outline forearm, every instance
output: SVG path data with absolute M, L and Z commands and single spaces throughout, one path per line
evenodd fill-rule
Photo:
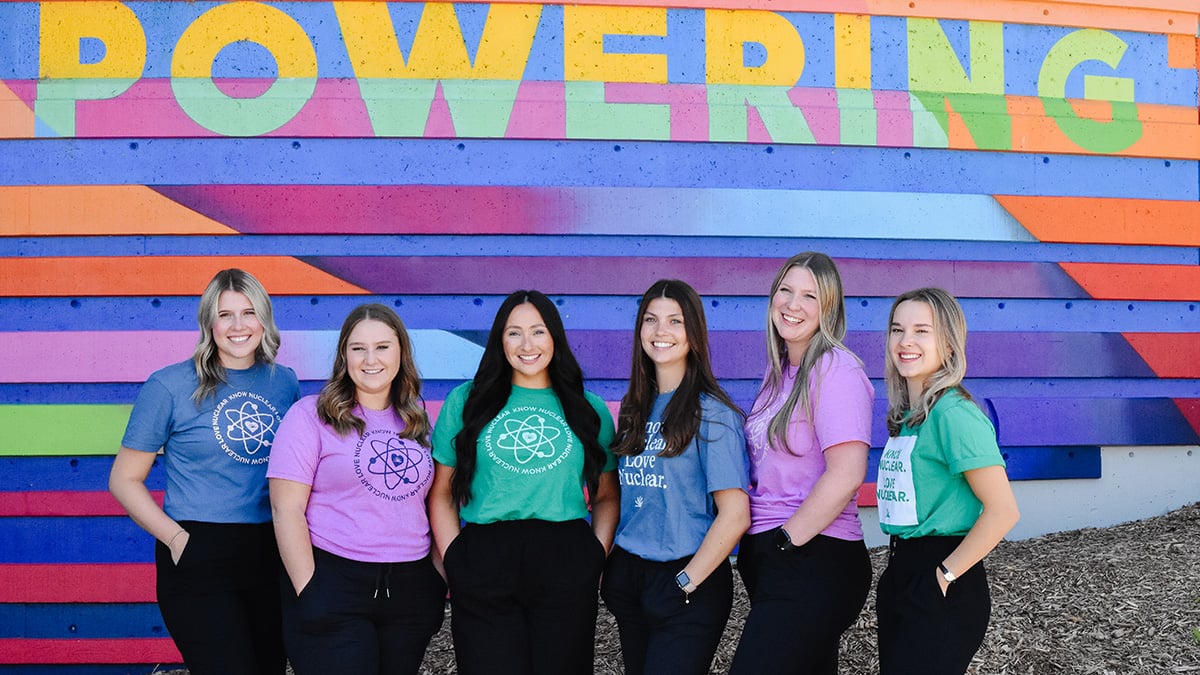
M 826 473 L 817 482 L 808 496 L 783 525 L 795 546 L 801 546 L 826 529 L 842 513 L 861 485 L 861 481 L 839 479 Z
M 427 498 L 427 510 L 437 558 L 444 559 L 445 551 L 461 531 L 461 520 L 458 506 L 454 501 L 451 489 L 451 478 L 454 468 L 437 463 L 435 469 L 435 478 Z
M 726 496 L 719 505 L 717 516 L 707 532 L 699 548 L 683 570 L 694 584 L 698 586 L 723 562 L 727 559 L 750 524 L 748 499 L 742 490 L 724 491 L 740 493 L 740 499 L 735 495 Z
M 985 508 L 977 521 L 960 543 L 942 563 L 955 575 L 961 575 L 965 573 L 990 553 L 1019 520 L 1015 505 L 1013 509 L 997 508 Z
M 109 491 L 137 525 L 158 540 L 170 546 L 170 541 L 184 529 L 167 514 L 154 498 L 144 483 L 155 457 L 154 453 L 142 453 L 138 451 L 122 448 L 115 460 L 109 479 Z
M 275 533 L 282 562 L 294 589 L 299 593 L 311 579 L 315 570 L 315 562 L 310 533 L 304 512 L 287 511 L 289 512 L 275 512 L 273 516 Z

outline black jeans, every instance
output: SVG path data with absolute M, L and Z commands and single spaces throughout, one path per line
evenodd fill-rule
M 727 559 L 686 599 L 675 578 L 691 558 L 665 562 L 648 561 L 615 546 L 609 559 L 603 579 L 601 595 L 617 621 L 626 675 L 661 674 L 683 675 L 708 673 L 732 607 L 732 567 Z
M 937 581 L 938 565 L 961 541 L 963 537 L 927 537 L 912 539 L 892 538 L 888 565 L 877 586 L 878 638 L 881 675 L 962 675 L 982 643 L 990 616 L 991 602 L 986 573 L 982 561 L 957 578 L 943 597 Z
M 354 561 L 314 548 L 315 572 L 298 597 L 286 573 L 281 576 L 284 611 L 284 633 L 288 654 L 297 675 L 368 675 L 382 673 L 397 675 L 418 673 L 429 641 L 440 628 L 444 618 L 446 586 L 428 556 L 412 562 L 378 563 Z
M 444 560 L 451 594 L 451 623 L 457 666 L 462 675 L 590 675 L 593 671 L 596 615 L 598 610 L 597 589 L 605 558 L 603 545 L 595 538 L 586 520 L 558 522 L 534 520 L 505 521 L 482 525 L 468 523 L 447 549 Z
M 169 549 L 160 542 L 156 544 L 157 599 L 165 624 L 192 675 L 283 675 L 286 666 L 282 639 L 278 579 L 281 567 L 272 524 L 225 524 L 181 521 L 180 525 L 189 532 L 189 540 L 177 565 L 173 563 Z
M 841 634 L 857 620 L 869 591 L 872 573 L 869 556 L 863 541 L 850 541 L 819 535 L 795 550 L 781 552 L 773 541 L 776 529 L 743 537 L 739 548 L 738 567 L 751 601 L 751 607 L 731 668 L 731 675 L 751 674 L 836 675 Z

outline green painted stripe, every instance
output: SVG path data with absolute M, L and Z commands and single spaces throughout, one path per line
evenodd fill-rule
M 0 456 L 114 455 L 119 448 L 132 405 L 0 405 L 0 429 L 5 430 L 0 436 Z

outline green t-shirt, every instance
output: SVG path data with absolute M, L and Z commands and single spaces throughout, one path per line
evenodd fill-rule
M 928 536 L 961 536 L 967 533 L 979 517 L 983 507 L 964 476 L 964 472 L 989 466 L 1006 466 L 999 450 L 993 425 L 977 406 L 955 390 L 947 393 L 935 404 L 924 423 L 915 428 L 903 425 L 898 436 L 890 438 L 880 459 L 877 482 L 877 499 L 881 528 L 885 534 L 909 538 Z
M 558 522 L 587 517 L 588 512 L 583 489 L 584 447 L 567 422 L 560 401 L 552 389 L 530 389 L 513 385 L 509 399 L 499 414 L 483 427 L 478 438 L 476 470 L 471 485 L 472 499 L 461 508 L 460 516 L 467 522 L 481 524 L 511 520 L 534 519 Z M 440 411 L 432 437 L 434 460 L 446 466 L 456 466 L 453 440 L 462 428 L 462 411 L 473 382 L 467 382 L 451 391 Z M 614 433 L 612 415 L 602 400 L 589 392 L 586 397 L 601 419 L 599 442 L 606 452 L 604 471 L 615 471 L 616 461 L 609 449 Z

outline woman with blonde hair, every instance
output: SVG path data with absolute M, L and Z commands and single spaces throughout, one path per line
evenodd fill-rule
M 843 345 L 846 323 L 842 282 L 834 261 L 822 253 L 806 252 L 787 259 L 776 274 L 770 289 L 766 321 L 768 369 L 745 426 L 751 468 L 751 525 L 739 548 L 738 566 L 752 604 L 730 672 L 736 675 L 764 673 L 836 674 L 841 634 L 857 619 L 869 590 L 872 573 L 855 501 L 866 472 L 874 391 L 858 358 Z
M 982 642 L 989 620 L 991 602 L 983 559 L 1016 524 L 1019 514 L 992 425 L 962 385 L 966 372 L 966 321 L 959 303 L 942 288 L 921 288 L 898 296 L 888 318 L 885 373 L 889 405 L 887 421 L 890 436 L 879 465 L 877 494 L 881 529 L 891 537 L 888 564 L 877 586 L 878 641 L 881 675 L 962 675 Z
M 281 675 L 285 670 L 277 577 L 281 565 L 272 529 L 266 477 L 267 462 L 281 418 L 300 395 L 296 373 L 274 363 L 280 340 L 267 291 L 252 275 L 240 269 L 227 269 L 216 274 L 202 294 L 197 317 L 201 336 L 192 359 L 155 371 L 140 390 L 109 478 L 109 489 L 136 523 L 156 538 L 157 599 L 166 625 L 192 675 Z M 162 448 L 167 482 L 164 505 L 160 508 L 144 483 Z
M 365 675 L 417 673 L 429 641 L 442 625 L 446 587 L 431 558 L 431 537 L 425 499 L 433 480 L 433 463 L 429 443 L 430 423 L 420 395 L 421 384 L 410 338 L 400 317 L 384 304 L 364 304 L 351 311 L 341 328 L 331 377 L 319 394 L 303 398 L 291 409 L 281 425 L 268 470 L 276 534 L 286 573 L 283 579 L 284 629 L 289 659 L 298 675 L 349 673 Z

